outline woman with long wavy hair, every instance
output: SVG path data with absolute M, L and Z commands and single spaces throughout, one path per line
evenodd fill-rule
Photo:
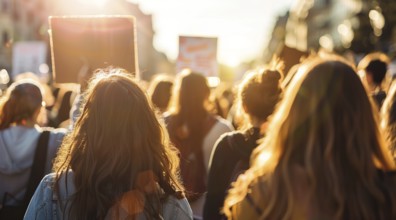
M 378 124 L 378 119 L 371 101 L 355 70 L 339 58 L 316 58 L 302 65 L 285 94 L 284 98 L 271 121 L 264 141 L 253 153 L 251 168 L 244 174 L 240 176 L 226 199 L 224 210 L 228 217 L 235 219 L 358 219 L 374 219 L 379 220 L 396 219 L 395 167 Z
M 178 177 L 178 159 L 175 149 L 171 147 L 167 134 L 162 125 L 158 120 L 144 93 L 131 76 L 122 73 L 118 70 L 110 69 L 98 74 L 90 83 L 85 95 L 85 99 L 81 114 L 76 123 L 74 130 L 66 137 L 56 161 L 56 173 L 45 177 L 36 192 L 24 218 L 31 219 L 174 219 L 192 219 L 191 210 L 184 196 L 183 188 Z

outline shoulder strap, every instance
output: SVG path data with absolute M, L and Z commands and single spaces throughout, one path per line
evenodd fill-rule
M 38 141 L 34 157 L 34 159 L 28 183 L 27 188 L 24 199 L 24 205 L 28 205 L 38 185 L 43 177 L 45 173 L 45 166 L 47 158 L 47 153 L 50 131 L 44 130 L 41 134 Z
M 252 194 L 248 193 L 245 198 L 246 198 L 246 200 L 251 207 L 256 213 L 259 217 L 263 212 L 263 211 L 256 203 L 251 196 L 251 195 Z

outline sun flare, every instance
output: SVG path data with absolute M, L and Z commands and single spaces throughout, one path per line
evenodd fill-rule
M 98 7 L 105 6 L 108 0 L 78 0 L 79 2 L 79 3 L 87 5 L 97 6 Z

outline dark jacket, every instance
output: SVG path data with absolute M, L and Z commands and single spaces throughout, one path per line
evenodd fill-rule
M 211 158 L 207 189 L 206 200 L 204 207 L 204 220 L 211 220 L 222 219 L 223 215 L 220 214 L 220 209 L 222 208 L 227 192 L 230 187 L 231 182 L 235 181 L 238 174 L 248 168 L 250 156 L 254 148 L 257 147 L 257 140 L 261 138 L 260 132 L 259 128 L 251 128 L 243 132 L 238 131 L 225 134 L 219 138 L 214 147 Z

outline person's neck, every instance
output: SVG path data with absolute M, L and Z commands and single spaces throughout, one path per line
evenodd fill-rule
M 30 120 L 25 120 L 21 122 L 17 124 L 17 125 L 29 128 L 33 128 L 36 124 L 34 121 Z
M 381 91 L 381 86 L 373 83 L 369 85 L 370 92 L 374 93 L 380 91 Z
M 266 122 L 268 121 L 264 120 L 260 120 L 254 117 L 251 117 L 250 120 L 250 125 L 251 123 L 252 127 L 259 128 L 263 131 L 266 130 L 266 126 L 263 126 L 267 124 Z

